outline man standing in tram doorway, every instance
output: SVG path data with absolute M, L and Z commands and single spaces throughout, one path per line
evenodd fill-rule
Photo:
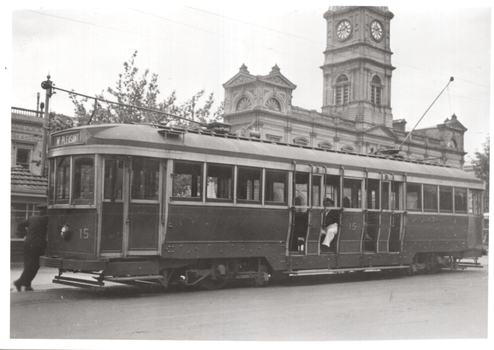
M 46 235 L 48 226 L 47 205 L 38 205 L 38 214 L 30 217 L 22 222 L 18 225 L 16 234 L 21 237 L 25 237 L 23 246 L 24 254 L 24 269 L 19 279 L 13 282 L 17 291 L 21 291 L 21 287 L 25 287 L 25 291 L 32 291 L 33 289 L 31 283 L 40 268 L 39 259 L 44 253 L 46 246 Z

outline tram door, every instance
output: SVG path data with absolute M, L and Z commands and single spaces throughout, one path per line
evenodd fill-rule
M 160 160 L 141 157 L 108 157 L 104 159 L 102 216 L 101 221 L 101 237 L 100 250 L 103 255 L 113 256 L 132 255 L 149 255 L 159 253 L 159 248 L 160 190 Z
M 160 184 L 160 159 L 137 157 L 133 157 L 130 166 L 130 181 L 129 201 L 127 215 L 125 222 L 128 234 L 126 245 L 127 255 L 150 255 L 159 253 L 160 221 L 160 201 L 161 197 Z
M 482 192 L 477 190 L 470 190 L 469 208 L 470 214 L 474 214 L 470 216 L 469 225 L 469 231 L 467 241 L 469 247 L 475 247 L 475 245 L 482 244 L 483 240 L 482 229 L 482 222 L 483 218 L 482 207 Z
M 124 198 L 124 185 L 127 181 L 126 165 L 126 161 L 124 157 L 108 157 L 103 159 L 103 193 L 101 223 L 101 229 L 100 250 L 102 254 L 121 256 L 123 252 L 124 222 L 124 209 L 125 205 Z
M 307 245 L 307 237 L 310 217 L 309 202 L 309 173 L 296 172 L 295 175 L 293 199 L 294 206 L 293 221 L 290 240 L 290 251 L 305 254 Z

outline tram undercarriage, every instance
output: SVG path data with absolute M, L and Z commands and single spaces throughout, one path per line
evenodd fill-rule
M 469 268 L 483 268 L 477 259 L 482 255 L 469 252 L 464 252 L 453 255 L 438 253 L 417 253 L 411 264 L 383 266 L 368 266 L 327 269 L 304 269 L 273 272 L 263 258 L 257 258 L 180 260 L 160 259 L 106 260 L 85 261 L 55 258 L 41 257 L 41 265 L 49 267 L 55 267 L 59 269 L 59 274 L 53 278 L 53 283 L 77 287 L 96 289 L 105 287 L 105 282 L 142 286 L 147 285 L 157 285 L 166 290 L 171 285 L 199 286 L 208 290 L 221 289 L 226 283 L 236 281 L 247 281 L 256 286 L 262 286 L 267 284 L 273 274 L 285 276 L 304 276 L 372 271 L 397 272 L 403 275 L 412 276 L 419 273 L 434 274 L 443 269 L 455 270 Z M 87 278 L 79 278 L 74 276 L 83 275 Z

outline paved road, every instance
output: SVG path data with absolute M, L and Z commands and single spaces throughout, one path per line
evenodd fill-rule
M 445 339 L 487 338 L 488 260 L 485 256 L 481 261 L 486 267 L 461 271 L 444 271 L 435 275 L 420 275 L 412 277 L 394 276 L 372 272 L 353 274 L 292 278 L 289 282 L 277 283 L 260 288 L 253 288 L 233 286 L 219 291 L 205 291 L 197 289 L 173 288 L 164 294 L 153 288 L 142 289 L 126 286 L 113 286 L 104 291 L 92 291 L 48 284 L 52 275 L 51 270 L 42 269 L 36 280 L 34 292 L 11 292 L 11 316 L 10 337 L 14 339 L 137 339 L 170 340 L 307 340 L 315 341 L 348 340 Z M 12 279 L 18 275 L 13 270 Z

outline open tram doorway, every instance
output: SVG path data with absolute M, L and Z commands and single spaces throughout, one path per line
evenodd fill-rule
M 290 251 L 302 254 L 305 254 L 309 224 L 309 212 L 308 208 L 309 204 L 309 182 L 310 174 L 308 173 L 296 172 L 294 175 L 293 208 L 292 226 L 290 242 Z
M 100 251 L 102 255 L 115 256 L 140 255 L 152 255 L 159 254 L 161 186 L 161 160 L 142 157 L 129 157 L 119 156 L 104 158 L 103 171 L 103 190 Z

